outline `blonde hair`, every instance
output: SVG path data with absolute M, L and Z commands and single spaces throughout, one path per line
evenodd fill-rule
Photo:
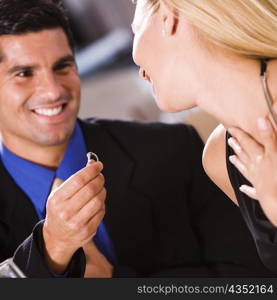
M 225 47 L 240 54 L 256 58 L 277 58 L 277 0 L 148 0 L 153 11 L 157 10 L 161 1 L 167 4 L 181 14 L 197 29 L 207 37 L 212 42 Z
M 153 14 L 159 9 L 160 3 L 161 0 L 147 0 L 144 4 L 144 8 L 148 11 L 150 15 Z M 138 0 L 132 0 L 132 1 L 136 5 Z

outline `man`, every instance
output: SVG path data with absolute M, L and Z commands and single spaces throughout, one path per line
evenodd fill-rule
M 208 181 L 201 167 L 202 142 L 192 126 L 179 125 L 147 124 L 93 119 L 86 121 L 77 120 L 80 98 L 80 82 L 74 59 L 73 43 L 67 21 L 59 1 L 35 0 L 0 0 L 0 126 L 2 138 L 0 173 L 2 194 L 0 200 L 0 255 L 1 260 L 11 257 L 16 249 L 14 260 L 28 277 L 66 277 L 157 276 L 252 276 L 271 275 L 260 263 L 254 245 L 237 209 L 228 201 L 221 200 L 224 196 Z M 89 150 L 98 154 L 102 162 L 91 162 L 86 167 L 86 154 Z M 57 188 L 56 182 L 63 183 Z

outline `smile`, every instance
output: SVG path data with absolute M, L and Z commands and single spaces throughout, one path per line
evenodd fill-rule
M 62 110 L 62 106 L 59 106 L 59 107 L 52 109 L 46 109 L 38 108 L 40 109 L 35 109 L 34 112 L 41 115 L 50 116 L 54 116 L 59 114 Z
M 37 108 L 33 110 L 32 111 L 37 114 L 39 115 L 51 117 L 52 116 L 56 116 L 60 114 L 63 110 L 63 109 L 66 105 L 67 104 L 64 104 L 57 106 L 53 108 Z

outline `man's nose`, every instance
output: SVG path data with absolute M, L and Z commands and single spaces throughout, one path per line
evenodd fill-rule
M 63 88 L 61 83 L 55 78 L 54 74 L 45 74 L 39 78 L 38 81 L 37 88 L 37 92 L 41 95 L 39 96 L 46 99 L 44 100 L 50 100 L 54 101 L 60 98 L 62 94 Z

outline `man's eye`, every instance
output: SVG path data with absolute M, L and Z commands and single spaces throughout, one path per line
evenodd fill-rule
M 58 71 L 62 71 L 67 69 L 73 67 L 73 64 L 67 63 L 68 64 L 63 64 L 56 66 L 55 70 Z
M 28 77 L 32 76 L 32 72 L 30 71 L 22 71 L 16 74 L 17 77 L 25 78 L 23 77 Z

